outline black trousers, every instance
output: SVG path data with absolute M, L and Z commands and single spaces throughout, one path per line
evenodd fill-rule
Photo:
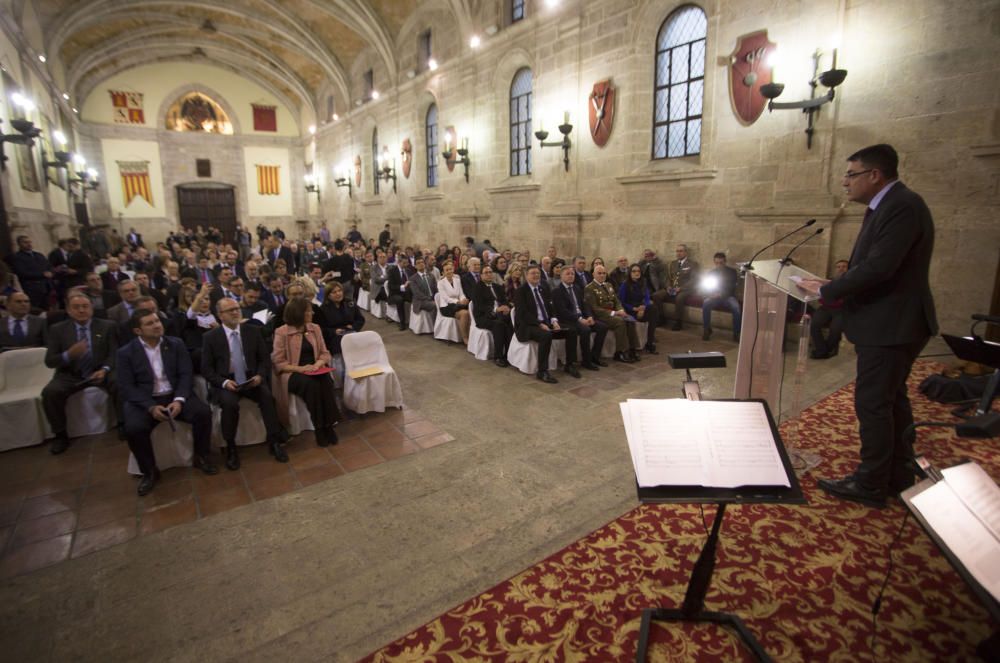
M 905 463 L 913 456 L 912 444 L 914 436 L 912 432 L 904 437 L 903 432 L 914 422 L 907 392 L 906 381 L 915 360 L 928 341 L 926 337 L 918 341 L 896 346 L 856 346 L 857 358 L 857 373 L 855 393 L 855 407 L 861 437 L 860 463 L 855 473 L 858 481 L 867 488 L 888 491 L 890 485 L 912 476 Z
M 603 322 L 595 319 L 595 325 L 589 326 L 580 320 L 563 325 L 567 327 L 572 327 L 576 332 L 579 340 L 580 356 L 584 363 L 594 364 L 599 356 L 609 330 L 608 326 Z
M 647 323 L 647 334 L 646 345 L 650 345 L 655 344 L 655 332 L 660 320 L 660 312 L 659 308 L 656 304 L 652 304 L 645 309 L 641 317 L 635 315 L 637 321 Z
M 289 378 L 288 389 L 290 394 L 295 394 L 301 397 L 305 403 L 316 430 L 323 430 L 331 427 L 339 421 L 340 415 L 335 396 L 335 385 L 329 374 L 310 376 L 294 372 Z
M 577 333 L 575 329 L 562 328 L 558 330 L 547 331 L 535 326 L 527 327 L 527 340 L 534 341 L 538 344 L 538 371 L 548 371 L 550 348 L 553 339 L 562 339 L 566 341 L 566 365 L 575 364 L 577 360 Z
M 158 424 L 170 425 L 156 420 L 144 407 L 130 403 L 125 403 L 125 433 L 129 448 L 135 456 L 140 469 L 144 475 L 150 475 L 156 468 L 156 462 L 151 440 L 151 433 Z M 193 394 L 185 400 L 177 419 L 191 425 L 193 429 L 194 453 L 205 458 L 210 454 L 211 420 L 211 409 Z M 175 398 L 171 395 L 154 397 L 154 401 L 159 405 L 168 406 Z
M 505 359 L 508 351 L 511 338 L 513 335 L 513 327 L 509 315 L 500 317 L 499 313 L 497 318 L 485 321 L 482 328 L 490 331 L 493 339 L 494 355 L 495 359 Z
M 398 314 L 400 327 L 405 327 L 408 317 L 406 314 L 407 305 L 411 298 L 408 293 L 401 295 L 391 295 L 388 299 L 389 304 L 395 306 Z
M 844 325 L 843 311 L 839 309 L 832 309 L 820 307 L 812 316 L 810 331 L 814 351 L 818 354 L 826 354 L 839 347 Z M 829 332 L 824 339 L 823 328 L 829 324 Z
M 65 437 L 67 428 L 66 417 L 66 404 L 70 396 L 90 386 L 95 386 L 107 391 L 116 408 L 119 422 L 124 418 L 121 405 L 117 396 L 117 389 L 114 379 L 114 373 L 109 373 L 103 382 L 97 383 L 83 382 L 83 376 L 76 376 L 65 373 L 56 373 L 53 378 L 42 390 L 42 399 L 43 409 L 56 437 Z
M 221 433 L 228 446 L 234 445 L 236 433 L 239 421 L 241 399 L 245 398 L 258 404 L 267 434 L 267 442 L 272 443 L 282 442 L 285 438 L 285 432 L 278 418 L 273 397 L 269 389 L 264 383 L 256 387 L 235 392 L 225 389 L 213 388 L 213 399 L 221 406 Z

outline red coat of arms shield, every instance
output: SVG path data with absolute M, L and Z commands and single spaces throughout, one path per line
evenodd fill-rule
M 730 96 L 734 113 L 744 127 L 753 124 L 760 116 L 767 102 L 760 92 L 760 86 L 772 82 L 772 68 L 768 63 L 768 57 L 776 47 L 775 43 L 768 41 L 766 29 L 739 37 L 734 51 L 730 57 Z
M 605 146 L 609 139 L 613 128 L 615 105 L 615 88 L 609 78 L 594 84 L 588 103 L 589 125 L 591 136 L 595 144 L 599 147 Z
M 405 138 L 402 143 L 401 151 L 402 159 L 402 169 L 404 177 L 408 179 L 411 171 L 412 157 L 412 146 L 409 138 Z
M 360 155 L 356 155 L 354 160 L 355 182 L 355 186 L 360 187 L 362 182 L 362 160 Z

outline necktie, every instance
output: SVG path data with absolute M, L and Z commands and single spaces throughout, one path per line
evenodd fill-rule
M 87 345 L 87 350 L 81 357 L 79 361 L 79 370 L 81 375 L 85 377 L 91 373 L 92 355 L 91 347 L 86 326 L 78 326 L 78 341 L 84 341 Z
M 540 318 L 542 322 L 548 323 L 549 317 L 543 301 L 540 295 L 539 289 L 536 287 L 533 289 L 537 307 Z
M 406 273 L 404 269 L 400 266 L 399 268 L 401 275 L 401 280 L 404 285 L 408 281 Z
M 478 283 L 480 275 L 477 273 L 473 273 L 473 277 L 475 282 Z
M 238 384 L 242 384 L 247 381 L 246 366 L 239 333 L 235 332 L 229 335 L 230 345 L 231 364 L 235 380 Z
M 577 301 L 575 297 L 574 288 L 571 286 L 567 286 L 566 288 L 570 296 L 571 302 L 573 303 L 575 314 L 580 315 L 581 313 Z
M 23 341 L 26 336 L 25 331 L 22 325 L 24 321 L 20 319 L 16 319 L 14 322 L 13 338 L 18 341 Z

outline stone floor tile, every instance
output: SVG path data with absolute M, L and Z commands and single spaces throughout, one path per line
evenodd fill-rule
M 346 472 L 352 472 L 384 462 L 384 458 L 374 451 L 370 450 L 366 450 L 354 455 L 352 455 L 340 460 L 340 463 Z
M 131 516 L 104 523 L 93 527 L 77 530 L 72 546 L 71 557 L 75 558 L 128 541 L 135 537 L 138 531 L 136 516 Z
M 332 462 L 330 463 L 296 471 L 296 476 L 299 482 L 302 486 L 306 486 L 340 476 L 345 473 L 338 463 Z
M 0 560 L 0 578 L 8 578 L 30 572 L 65 560 L 69 555 L 72 539 L 72 534 L 66 534 L 24 546 L 12 551 Z
M 262 500 L 281 495 L 296 489 L 297 485 L 296 478 L 287 472 L 284 474 L 272 476 L 255 481 L 249 481 L 249 490 L 255 500 Z
M 22 521 L 65 511 L 77 509 L 81 498 L 82 488 L 77 490 L 54 493 L 26 499 L 22 504 L 18 519 Z
M 196 520 L 198 516 L 196 502 L 192 499 L 182 501 L 171 504 L 143 513 L 140 526 L 142 534 L 148 534 L 178 525 Z M 155 492 L 160 486 L 154 487 Z
M 201 516 L 205 517 L 251 503 L 252 499 L 246 487 L 239 485 L 202 495 L 198 499 Z
M 73 532 L 77 523 L 77 514 L 71 510 L 29 520 L 19 520 L 9 543 L 9 548 L 13 549 Z

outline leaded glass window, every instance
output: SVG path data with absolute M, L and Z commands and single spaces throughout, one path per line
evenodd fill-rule
M 427 187 L 436 187 L 438 183 L 438 114 L 436 104 L 432 104 L 428 109 L 425 121 L 425 131 L 427 155 Z
M 372 156 L 373 184 L 373 192 L 378 195 L 380 191 L 379 164 L 378 133 L 377 128 L 374 128 L 372 134 L 371 152 Z
M 693 5 L 685 5 L 673 12 L 662 24 L 657 38 L 652 157 L 658 159 L 700 154 L 706 49 L 707 18 L 703 10 Z
M 510 172 L 512 176 L 531 174 L 531 114 L 532 92 L 532 71 L 528 68 L 522 68 L 515 75 L 511 84 L 510 97 L 510 147 L 511 151 Z

